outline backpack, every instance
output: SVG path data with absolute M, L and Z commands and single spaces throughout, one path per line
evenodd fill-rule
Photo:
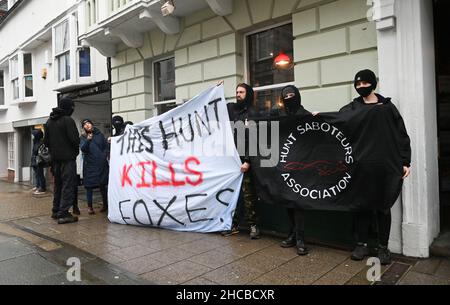
M 37 165 L 44 166 L 50 166 L 51 162 L 51 153 L 50 155 L 49 149 L 45 144 L 41 144 L 38 149 L 36 160 Z

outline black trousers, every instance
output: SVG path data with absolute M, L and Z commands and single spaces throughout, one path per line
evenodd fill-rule
M 389 239 L 391 227 L 391 213 L 390 209 L 385 211 L 360 211 L 356 212 L 355 217 L 355 228 L 356 238 L 358 242 L 363 243 L 368 243 L 369 237 L 369 232 L 373 227 L 377 235 L 379 245 L 386 247 L 388 246 Z
M 69 210 L 75 202 L 75 193 L 77 186 L 76 163 L 75 159 L 70 161 L 54 161 L 52 165 L 52 170 L 54 177 L 54 192 L 53 207 L 52 212 L 57 214 L 57 218 L 65 217 L 69 215 Z
M 289 234 L 295 233 L 298 240 L 299 239 L 304 239 L 305 221 L 304 213 L 303 210 L 299 209 L 288 208 L 287 211 L 290 224 L 290 227 Z

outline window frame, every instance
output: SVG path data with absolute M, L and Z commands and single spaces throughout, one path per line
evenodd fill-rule
M 20 54 L 16 54 L 10 58 L 9 63 L 9 72 L 10 80 L 12 91 L 12 100 L 17 100 L 21 98 L 20 91 L 20 81 L 19 83 L 20 76 Z M 11 63 L 16 62 L 16 65 Z M 17 97 L 16 95 L 17 92 Z
M 4 84 L 0 83 L 0 101 L 3 101 L 3 103 L 0 102 L 0 107 L 3 106 L 5 106 L 6 101 L 5 88 L 5 74 L 4 70 L 0 70 L 0 74 L 3 76 L 1 78 Z
M 88 78 L 92 77 L 92 49 L 89 47 L 85 47 L 87 48 L 78 48 L 77 51 L 77 55 L 78 77 L 81 78 Z M 89 51 L 89 75 L 83 76 L 81 74 L 82 69 L 81 68 L 81 52 L 85 50 L 86 49 L 90 50 Z
M 69 17 L 67 17 L 53 27 L 53 34 L 54 40 L 53 44 L 54 60 L 56 63 L 56 69 L 55 73 L 57 82 L 58 84 L 63 83 L 72 79 L 72 73 L 73 71 L 71 63 L 72 52 L 71 47 L 71 21 Z M 67 49 L 64 48 L 64 41 L 62 43 L 62 51 L 57 50 L 58 40 L 57 33 L 57 29 L 65 24 L 67 24 L 68 37 L 67 42 Z M 64 79 L 61 78 L 61 64 L 64 60 Z M 64 40 L 64 33 L 62 39 Z M 66 70 L 68 66 L 68 71 Z
M 15 171 L 15 135 L 13 131 L 12 133 L 8 133 L 7 140 L 8 160 L 8 170 L 12 170 Z
M 158 99 L 157 84 L 158 79 L 156 76 L 156 64 L 167 60 L 172 59 L 175 61 L 175 56 L 176 55 L 173 54 L 166 56 L 151 61 L 152 69 L 152 76 L 153 80 L 152 83 L 154 95 L 154 105 L 156 109 L 157 115 L 160 115 L 164 113 L 160 113 L 158 106 L 172 104 L 174 104 L 176 108 L 178 105 L 176 98 L 176 86 L 174 86 L 175 90 L 175 99 L 159 101 Z M 175 64 L 174 66 L 174 74 L 175 72 Z
M 251 84 L 255 93 L 264 91 L 280 89 L 288 85 L 295 85 L 295 71 L 294 74 L 294 80 L 290 82 L 287 82 L 269 85 L 254 87 L 250 82 L 250 60 L 249 56 L 250 56 L 248 40 L 250 36 L 266 31 L 276 28 L 290 24 L 294 25 L 292 20 L 288 20 L 278 23 L 265 27 L 259 28 L 253 31 L 248 32 L 243 35 L 244 60 L 245 64 L 244 65 L 244 79 L 246 83 Z M 294 38 L 292 42 L 294 45 Z
M 23 70 L 22 69 L 23 74 L 22 76 L 23 82 L 23 86 L 22 91 L 23 89 L 23 94 L 24 98 L 30 98 L 34 97 L 34 88 L 33 69 L 33 62 L 34 62 L 32 53 L 22 53 L 22 58 L 23 58 L 22 62 L 23 62 L 22 66 Z M 30 56 L 31 66 L 31 73 L 27 74 L 25 74 L 25 55 L 29 55 Z M 31 91 L 32 89 L 32 94 L 31 96 L 27 96 L 26 91 L 26 79 L 27 77 L 31 77 L 32 86 Z

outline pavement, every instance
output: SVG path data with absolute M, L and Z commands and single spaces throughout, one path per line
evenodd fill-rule
M 78 223 L 59 225 L 49 217 L 52 198 L 50 194 L 39 198 L 33 197 L 29 186 L 0 182 L 0 284 L 115 284 L 212 285 L 222 284 L 229 285 L 407 285 L 413 284 L 450 285 L 450 258 L 434 257 L 427 259 L 418 259 L 395 255 L 392 265 L 381 267 L 381 281 L 371 282 L 366 278 L 370 268 L 365 261 L 356 262 L 349 259 L 350 252 L 318 245 L 309 245 L 311 252 L 306 256 L 298 256 L 294 248 L 284 249 L 279 246 L 281 238 L 264 235 L 260 240 L 250 240 L 246 231 L 229 237 L 223 237 L 219 234 L 184 233 L 154 228 L 133 227 L 109 223 L 105 214 L 88 215 L 86 203 L 80 200 L 81 215 Z M 66 275 L 69 270 L 67 260 L 72 257 L 79 258 L 81 265 L 82 282 L 69 282 Z M 97 212 L 101 205 L 96 204 Z

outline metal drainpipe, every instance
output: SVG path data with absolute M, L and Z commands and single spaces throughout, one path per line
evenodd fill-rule
M 109 92 L 109 104 L 110 122 L 110 136 L 112 136 L 112 79 L 111 74 L 112 76 L 111 69 L 111 57 L 107 57 L 107 66 L 108 74 Z

